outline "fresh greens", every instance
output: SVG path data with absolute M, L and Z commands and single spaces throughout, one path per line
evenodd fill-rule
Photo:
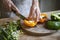
M 51 20 L 56 21 L 60 21 L 60 13 L 52 13 L 51 16 Z
M 6 28 L 0 27 L 0 40 L 18 40 L 19 32 L 20 31 L 17 31 L 18 26 L 19 26 L 17 22 L 15 21 L 11 22 L 9 22 L 6 26 Z

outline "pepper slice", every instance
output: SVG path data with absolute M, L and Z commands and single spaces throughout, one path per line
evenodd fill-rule
M 40 22 L 43 23 L 47 20 L 47 14 L 43 13 L 40 15 Z
M 26 26 L 33 27 L 37 24 L 37 22 L 30 20 L 24 20 L 24 23 Z M 44 23 L 47 19 L 47 14 L 43 13 L 42 15 L 41 13 L 41 18 L 39 22 Z
M 27 20 L 24 20 L 24 23 L 26 26 L 33 27 L 37 24 L 36 22 L 28 20 L 30 21 Z

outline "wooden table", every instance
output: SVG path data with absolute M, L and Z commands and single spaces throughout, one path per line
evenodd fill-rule
M 38 36 L 26 35 L 28 34 L 21 35 L 20 40 L 60 40 L 60 30 L 58 31 L 57 32 L 50 35 L 44 36 Z M 49 12 L 44 12 L 48 14 L 49 17 L 51 13 L 54 12 L 60 12 L 60 9 L 59 11 L 55 11 Z
M 57 32 L 50 35 L 44 36 L 34 36 L 25 34 L 21 34 L 19 38 L 19 40 L 60 40 L 60 30 L 58 31 Z M 14 19 L 10 18 L 7 20 L 16 20 L 20 18 L 16 17 L 12 18 Z M 0 23 L 2 23 L 2 20 L 4 19 L 0 19 Z M 47 12 L 45 13 L 49 13 L 48 16 L 49 16 L 51 12 Z M 7 21 L 5 18 L 3 22 L 6 21 Z M 60 11 L 53 11 L 56 12 L 60 12 Z

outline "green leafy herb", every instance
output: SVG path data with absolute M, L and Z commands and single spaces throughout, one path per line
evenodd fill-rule
M 0 27 L 0 40 L 18 40 L 19 32 L 17 30 L 18 25 L 19 26 L 17 22 L 15 21 L 11 22 L 9 22 L 7 26 L 6 24 L 6 28 Z

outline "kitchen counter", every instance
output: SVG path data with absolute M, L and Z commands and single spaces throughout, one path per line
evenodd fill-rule
M 23 32 L 24 34 L 22 34 L 20 35 L 19 40 L 60 40 L 60 30 L 57 31 L 57 32 L 54 33 L 49 35 L 46 35 L 46 36 L 32 36 L 32 35 L 28 35 Z M 49 17 L 52 12 L 60 12 L 60 11 L 44 12 L 48 14 Z M 18 17 L 13 17 L 14 20 L 20 19 Z M 5 20 L 2 19 L 0 19 L 0 23 L 2 23 L 2 20 L 3 20 L 3 23 Z M 8 20 L 11 20 L 12 18 L 10 18 Z M 7 20 L 6 20 L 7 21 Z
M 60 40 L 60 32 L 59 31 L 50 35 L 44 36 L 32 36 L 25 34 L 23 34 L 21 35 L 19 40 Z
M 45 36 L 34 36 L 25 34 L 20 36 L 20 40 L 60 40 L 60 30 L 56 31 L 58 32 Z M 48 15 L 49 17 L 51 13 L 54 12 L 60 12 L 60 10 L 58 11 L 44 12 L 45 13 L 49 14 Z

